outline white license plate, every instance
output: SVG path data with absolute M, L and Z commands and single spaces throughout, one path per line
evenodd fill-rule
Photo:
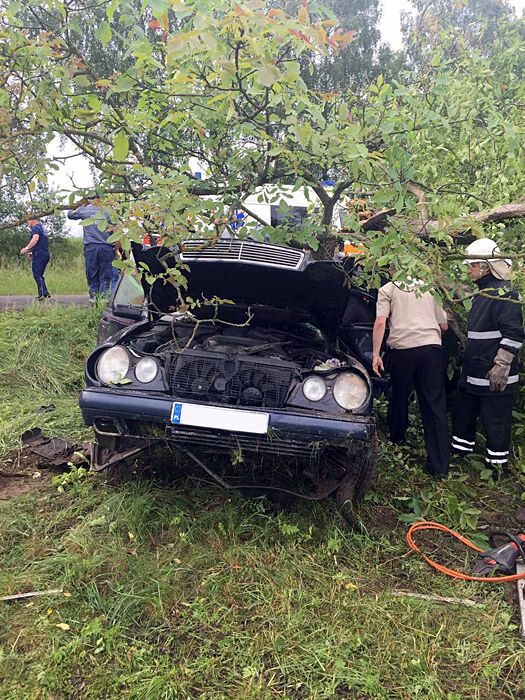
M 269 421 L 269 414 L 235 409 L 176 402 L 172 406 L 171 422 L 176 425 L 184 425 L 247 433 L 266 434 L 268 429 Z

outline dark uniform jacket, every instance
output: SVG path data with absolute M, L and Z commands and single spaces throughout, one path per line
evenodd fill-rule
M 37 223 L 31 227 L 30 232 L 30 241 L 34 234 L 38 235 L 39 239 L 37 243 L 30 249 L 32 253 L 39 252 L 48 252 L 48 238 L 47 234 L 41 224 Z
M 463 358 L 460 386 L 468 392 L 483 395 L 491 394 L 487 374 L 492 367 L 499 348 L 503 348 L 515 355 L 510 370 L 507 385 L 501 394 L 517 392 L 519 377 L 518 368 L 518 356 L 524 340 L 522 309 L 521 305 L 508 300 L 520 300 L 516 291 L 510 289 L 507 282 L 489 274 L 476 281 L 480 291 L 488 296 L 477 295 L 474 299 L 468 321 L 467 340 Z M 500 294 L 500 289 L 505 291 Z

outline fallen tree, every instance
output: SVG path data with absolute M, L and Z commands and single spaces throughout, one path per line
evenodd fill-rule
M 525 90 L 521 74 L 525 51 L 517 23 L 507 25 L 489 56 L 458 50 L 454 37 L 443 36 L 424 66 L 389 84 L 380 76 L 362 92 L 322 92 L 308 88 L 301 76 L 301 67 L 353 41 L 353 32 L 328 18 L 311 20 L 306 0 L 293 17 L 260 0 L 176 3 L 160 0 L 139 7 L 129 0 L 94 7 L 85 0 L 53 0 L 28 7 L 8 2 L 1 29 L 0 122 L 1 165 L 4 177 L 19 178 L 30 194 L 57 164 L 51 156 L 31 158 L 30 138 L 49 141 L 57 135 L 73 144 L 88 160 L 96 175 L 96 187 L 71 194 L 70 203 L 28 213 L 42 217 L 81 202 L 86 195 L 99 195 L 117 223 L 115 235 L 126 247 L 140 236 L 143 220 L 163 231 L 168 242 L 174 243 L 204 231 L 220 234 L 247 197 L 263 187 L 275 203 L 283 199 L 282 184 L 315 191 L 319 210 L 301 230 L 284 228 L 265 231 L 276 241 L 294 240 L 330 257 L 337 237 L 332 218 L 337 207 L 347 206 L 347 235 L 366 242 L 365 265 L 373 285 L 388 262 L 396 259 L 400 278 L 418 276 L 434 289 L 436 281 L 457 276 L 458 246 L 469 236 L 494 235 L 507 256 L 522 257 L 525 174 L 523 145 Z M 365 198 L 374 214 L 363 219 L 351 200 Z M 3 229 L 21 223 L 21 218 L 0 224 Z M 245 229 L 252 232 L 260 221 Z

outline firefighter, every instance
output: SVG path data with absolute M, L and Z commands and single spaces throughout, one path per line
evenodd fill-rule
M 430 292 L 418 293 L 417 288 L 421 283 L 416 280 L 407 285 L 389 282 L 379 289 L 373 333 L 373 370 L 379 377 L 384 368 L 380 353 L 388 319 L 389 333 L 387 342 L 392 394 L 388 409 L 388 419 L 390 438 L 396 444 L 403 443 L 409 423 L 408 410 L 409 398 L 415 387 L 422 421 L 427 455 L 426 461 L 422 466 L 423 470 L 432 477 L 441 478 L 447 475 L 450 454 L 442 348 L 442 335 L 448 328 L 447 317 L 442 308 L 438 306 Z M 395 271 L 391 265 L 390 274 Z
M 515 395 L 518 390 L 518 355 L 524 339 L 522 310 L 519 296 L 509 285 L 511 261 L 503 259 L 495 242 L 487 237 L 475 241 L 467 247 L 466 252 L 469 257 L 465 261 L 471 279 L 475 281 L 479 291 L 474 298 L 468 320 L 467 339 L 463 357 L 461 376 L 453 409 L 452 447 L 455 452 L 464 456 L 474 452 L 477 421 L 481 418 L 486 438 L 486 465 L 497 474 L 507 474 L 511 437 L 512 408 Z

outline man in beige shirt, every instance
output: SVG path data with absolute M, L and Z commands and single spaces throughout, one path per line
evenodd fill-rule
M 442 308 L 437 305 L 430 292 L 417 294 L 418 280 L 407 285 L 389 282 L 379 290 L 373 334 L 373 370 L 379 377 L 384 368 L 380 353 L 388 319 L 389 331 L 387 342 L 392 394 L 388 409 L 388 421 L 391 440 L 398 445 L 404 441 L 408 423 L 408 406 L 410 394 L 415 387 L 422 420 L 428 459 L 423 466 L 424 471 L 435 478 L 447 475 L 450 456 L 441 341 L 441 335 L 448 329 L 447 318 Z

